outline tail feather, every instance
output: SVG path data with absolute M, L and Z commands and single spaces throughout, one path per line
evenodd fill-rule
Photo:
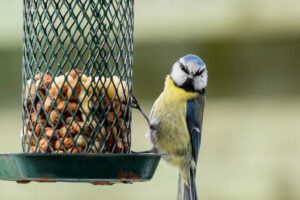
M 186 184 L 183 180 L 182 176 L 180 174 L 179 176 L 178 189 L 178 193 L 177 200 L 198 200 L 198 196 L 196 186 L 196 178 L 195 173 L 191 172 L 193 171 L 191 169 L 190 175 L 190 179 L 189 184 Z M 183 190 L 183 194 L 182 192 Z
M 185 184 L 184 183 L 182 176 L 179 174 L 178 185 L 178 189 L 177 200 L 183 200 L 183 192 Z

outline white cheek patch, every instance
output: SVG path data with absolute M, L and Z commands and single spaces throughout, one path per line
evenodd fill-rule
M 180 86 L 184 84 L 187 78 L 187 74 L 186 74 L 182 71 L 178 65 L 179 64 L 175 64 L 173 67 L 171 74 L 171 76 L 172 80 L 177 84 L 175 85 L 179 85 Z
M 194 88 L 199 91 L 203 89 L 207 86 L 208 78 L 208 76 L 207 71 L 204 71 L 202 75 L 195 78 L 194 81 Z

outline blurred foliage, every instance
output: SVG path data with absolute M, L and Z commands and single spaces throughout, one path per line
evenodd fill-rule
M 168 74 L 174 62 L 180 57 L 188 53 L 194 53 L 200 55 L 207 64 L 209 72 L 209 84 L 207 92 L 209 97 L 236 96 L 246 96 L 257 95 L 261 96 L 300 95 L 300 80 L 298 77 L 300 73 L 300 62 L 299 58 L 300 46 L 300 37 L 297 38 L 282 38 L 266 40 L 219 40 L 208 42 L 193 41 L 178 43 L 151 43 L 141 44 L 137 43 L 135 47 L 134 83 L 134 88 L 140 97 L 154 98 L 162 89 L 165 75 Z
M 195 41 L 183 42 L 149 43 L 136 42 L 135 47 L 134 72 L 134 91 L 139 98 L 149 99 L 153 100 L 162 91 L 165 75 L 168 74 L 174 62 L 180 57 L 188 53 L 194 53 L 199 55 L 203 58 L 207 65 L 209 70 L 209 84 L 207 92 L 208 97 L 249 96 L 290 96 L 300 95 L 300 81 L 299 77 L 300 71 L 300 62 L 299 58 L 300 46 L 300 36 L 293 38 L 285 38 L 258 40 L 219 40 L 207 42 Z M 0 93 L 0 101 L 9 103 L 13 100 L 20 101 L 21 82 L 22 54 L 20 48 L 0 49 L 0 79 L 2 80 L 0 86 L 2 93 Z

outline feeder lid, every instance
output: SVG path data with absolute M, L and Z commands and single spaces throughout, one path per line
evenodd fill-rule
M 85 182 L 100 185 L 110 185 L 116 183 L 130 183 L 147 181 L 152 178 L 160 160 L 161 156 L 157 154 L 134 153 L 130 154 L 33 154 L 22 153 L 18 154 L 0 154 L 0 180 L 12 181 L 16 181 L 19 183 L 28 183 L 32 181 L 43 182 Z

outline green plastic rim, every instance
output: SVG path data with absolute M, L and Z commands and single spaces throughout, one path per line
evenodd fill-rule
M 70 154 L 64 154 L 60 155 L 56 154 L 32 154 L 22 153 L 20 154 L 0 154 L 0 180 L 11 181 L 16 181 L 19 183 L 28 183 L 32 181 L 37 182 L 78 182 L 91 183 L 97 185 L 109 185 L 117 183 L 127 183 L 142 182 L 150 180 L 153 176 L 160 160 L 161 156 L 157 154 L 141 154 L 137 153 L 133 154 L 78 154 L 74 155 Z

